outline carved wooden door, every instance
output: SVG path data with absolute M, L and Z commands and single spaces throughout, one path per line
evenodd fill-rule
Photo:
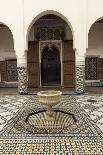
M 73 41 L 64 41 L 63 44 L 63 53 L 62 51 L 63 59 L 62 58 L 63 66 L 63 86 L 66 87 L 72 87 L 72 89 L 75 85 L 75 52 L 73 50 Z
M 28 69 L 28 86 L 31 87 L 38 87 L 39 85 L 39 43 L 37 42 L 29 42 L 28 50 L 29 48 L 27 55 Z

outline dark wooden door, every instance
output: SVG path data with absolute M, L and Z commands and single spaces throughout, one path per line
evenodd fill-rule
M 61 71 L 61 66 L 60 62 L 59 53 L 57 49 L 56 48 L 48 49 L 50 48 L 45 48 L 42 54 L 41 69 L 41 82 L 42 86 L 55 86 L 60 85 L 61 81 L 61 73 L 60 75 Z
M 7 81 L 7 74 L 6 61 L 0 61 L 0 68 L 1 78 L 1 82 Z
M 63 65 L 63 86 L 66 87 L 70 87 L 74 88 L 75 86 L 75 53 L 73 49 L 73 41 L 64 41 L 63 44 L 63 53 L 62 51 L 63 55 L 62 53 L 63 57 L 63 61 L 62 59 Z
M 31 87 L 38 87 L 39 85 L 39 43 L 37 42 L 29 42 L 28 45 L 27 61 L 28 63 L 28 86 Z
M 103 58 L 97 58 L 97 79 L 102 80 L 103 80 Z

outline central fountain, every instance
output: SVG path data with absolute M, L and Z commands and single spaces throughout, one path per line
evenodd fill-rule
M 68 133 L 71 131 L 72 125 L 74 125 L 76 123 L 76 119 L 73 113 L 71 113 L 71 107 L 69 112 L 67 109 L 69 109 L 68 108 L 64 106 L 65 102 L 64 98 L 66 97 L 62 96 L 62 92 L 60 91 L 52 90 L 48 90 L 46 91 L 41 91 L 37 93 L 36 100 L 34 100 L 35 103 L 34 103 L 25 109 L 24 115 L 26 115 L 22 118 L 24 119 L 24 124 L 20 122 L 18 122 L 19 125 L 23 124 L 26 131 L 34 134 L 35 133 L 40 133 L 44 134 L 47 133 L 51 134 L 60 133 Z M 72 106 L 67 105 L 70 107 Z M 36 102 L 38 104 L 35 104 Z
M 61 96 L 62 92 L 60 91 L 51 90 L 47 91 L 41 91 L 37 93 L 39 102 L 44 106 L 47 108 L 46 114 L 47 118 L 46 116 L 47 120 L 51 121 L 55 119 L 55 113 L 52 107 L 53 106 L 54 106 L 60 102 L 61 98 Z

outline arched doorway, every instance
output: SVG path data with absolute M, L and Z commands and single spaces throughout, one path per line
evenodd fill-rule
M 28 50 L 27 54 L 28 74 L 28 86 L 30 87 L 53 86 L 58 86 L 63 87 L 70 88 L 74 90 L 75 86 L 75 52 L 73 49 L 73 37 L 71 29 L 68 25 L 65 20 L 64 20 L 58 16 L 53 14 L 47 14 L 43 16 L 42 16 L 35 22 L 31 28 L 28 38 Z M 52 47 L 49 46 L 53 45 L 52 46 Z
M 41 85 L 44 86 L 57 86 L 61 84 L 61 66 L 59 52 L 55 47 L 47 47 L 43 50 L 42 54 L 41 63 Z

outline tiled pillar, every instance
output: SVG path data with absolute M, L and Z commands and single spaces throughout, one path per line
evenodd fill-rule
M 18 70 L 18 90 L 19 94 L 23 95 L 21 94 L 27 94 L 27 68 L 23 67 L 19 67 L 17 68 Z
M 27 67 L 26 58 L 23 56 L 20 58 L 21 57 L 17 58 L 17 63 L 18 77 L 18 90 L 19 94 L 24 95 L 22 94 L 27 94 Z
M 84 93 L 84 87 L 85 73 L 85 57 L 83 56 L 76 56 L 76 93 Z

